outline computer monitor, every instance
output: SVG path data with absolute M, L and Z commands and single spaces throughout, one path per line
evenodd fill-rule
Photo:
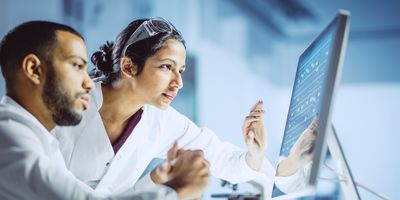
M 284 199 L 310 195 L 314 194 L 316 189 L 317 178 L 326 153 L 327 145 L 326 138 L 327 134 L 331 132 L 331 114 L 334 95 L 339 83 L 345 48 L 346 48 L 349 25 L 349 12 L 345 11 L 340 11 L 337 15 L 331 22 L 317 37 L 300 56 L 297 68 L 284 134 L 277 167 L 272 195 L 273 199 Z

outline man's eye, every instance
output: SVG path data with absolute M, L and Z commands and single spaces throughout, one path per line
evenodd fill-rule
M 78 63 L 73 63 L 72 65 L 74 68 L 81 69 L 83 68 L 83 65 Z

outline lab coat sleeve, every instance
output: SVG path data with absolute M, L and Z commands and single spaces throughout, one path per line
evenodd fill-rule
M 41 142 L 30 127 L 20 121 L 5 117 L 2 112 L 0 119 L 0 199 L 64 199 L 68 200 L 73 199 L 165 199 L 176 199 L 177 195 L 173 190 L 167 187 L 161 186 L 145 191 L 137 192 L 129 192 L 115 196 L 109 196 L 105 193 L 96 193 L 88 186 L 78 180 L 66 169 L 54 163 L 45 151 Z
M 201 128 L 199 132 L 189 137 L 192 133 L 188 133 L 188 137 L 182 137 L 181 142 L 185 149 L 203 149 L 205 157 L 210 163 L 210 168 L 212 175 L 216 177 L 221 179 L 226 180 L 232 183 L 236 183 L 245 182 L 256 178 L 261 175 L 261 173 L 253 170 L 247 165 L 245 158 L 247 151 L 246 149 L 242 149 L 230 143 L 221 141 L 210 129 L 206 128 Z M 264 157 L 264 168 L 272 168 L 268 161 Z
M 302 168 L 298 170 L 292 175 L 284 177 L 282 176 L 276 176 L 275 179 L 275 184 L 278 189 L 286 194 L 295 192 L 300 191 L 303 189 L 307 186 L 308 178 L 310 174 L 311 167 L 312 163 L 308 163 Z M 284 159 L 281 156 L 280 160 Z
M 154 183 L 151 178 L 150 173 L 146 173 L 148 174 L 144 175 L 141 179 L 136 182 L 133 189 L 136 191 L 144 190 L 148 189 L 157 185 L 157 184 Z
M 234 183 L 245 182 L 253 179 L 263 174 L 253 170 L 246 163 L 245 157 L 247 150 L 238 147 L 230 143 L 221 141 L 214 132 L 207 128 L 200 128 L 189 119 L 172 108 L 171 106 L 164 114 L 164 116 L 156 119 L 161 125 L 160 131 L 164 134 L 161 140 L 164 146 L 159 157 L 164 159 L 168 150 L 173 144 L 174 140 L 178 140 L 178 147 L 180 148 L 194 150 L 203 150 L 205 157 L 210 163 L 210 170 L 213 176 Z M 267 177 L 271 180 L 273 180 L 273 166 L 264 158 L 264 163 L 263 168 L 268 170 Z

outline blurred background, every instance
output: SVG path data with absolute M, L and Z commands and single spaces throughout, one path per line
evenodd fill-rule
M 398 126 L 400 121 L 400 0 L 355 0 L 351 1 L 339 0 L 316 1 L 306 0 L 120 0 L 0 0 L 0 36 L 3 37 L 11 28 L 25 21 L 41 19 L 54 21 L 70 25 L 78 30 L 85 38 L 90 56 L 104 42 L 114 40 L 117 35 L 128 23 L 137 18 L 161 16 L 171 21 L 182 33 L 187 43 L 187 70 L 184 75 L 184 88 L 173 104 L 177 109 L 188 116 L 200 126 L 206 126 L 215 131 L 219 137 L 243 147 L 241 128 L 245 116 L 256 101 L 260 99 L 264 100 L 266 115 L 265 121 L 268 132 L 268 144 L 266 156 L 276 165 L 285 124 L 298 57 L 318 34 L 336 14 L 339 8 L 351 11 L 350 35 L 341 83 L 334 106 L 333 120 L 354 178 L 359 182 L 394 199 L 400 199 L 399 181 L 400 177 L 400 161 L 398 144 L 400 140 L 400 132 Z M 337 183 L 320 190 L 317 199 L 339 199 L 340 190 Z M 232 191 L 220 186 L 220 181 L 213 178 L 202 199 L 211 199 L 210 194 Z M 362 199 L 378 199 L 372 195 L 360 189 Z M 4 94 L 4 79 L 0 79 L 0 95 Z M 245 191 L 248 186 L 239 185 L 239 191 Z

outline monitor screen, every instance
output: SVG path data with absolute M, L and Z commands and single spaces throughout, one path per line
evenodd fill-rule
M 333 96 L 335 89 L 338 85 L 340 72 L 340 67 L 347 38 L 349 13 L 345 11 L 340 11 L 332 21 L 318 36 L 301 55 L 299 59 L 284 133 L 276 173 L 272 197 L 277 199 L 284 198 L 309 195 L 314 193 L 319 167 L 323 160 L 326 152 L 325 134 L 328 126 L 330 129 L 330 114 Z

